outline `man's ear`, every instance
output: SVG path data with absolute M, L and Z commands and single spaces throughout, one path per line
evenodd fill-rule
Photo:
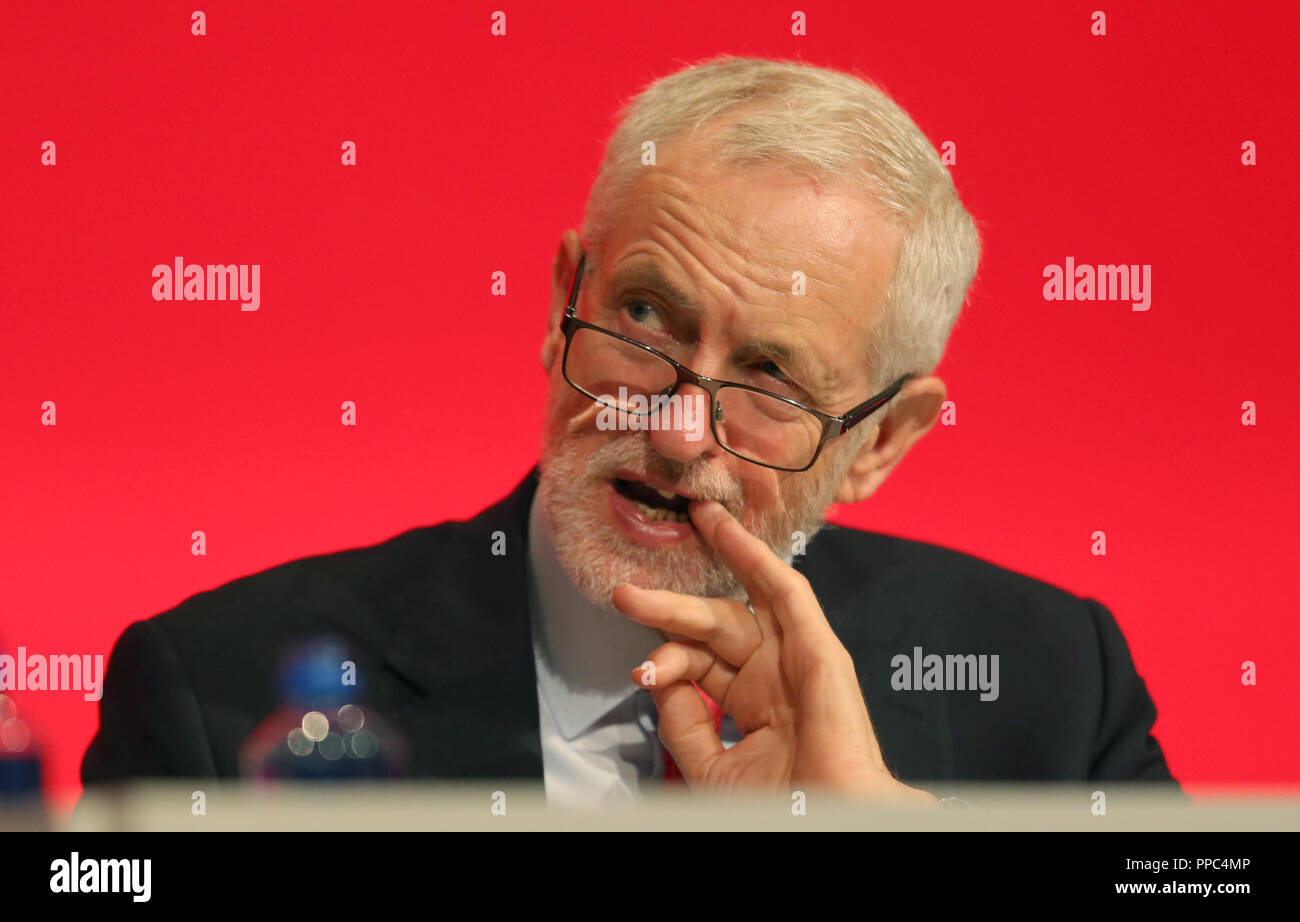
M 874 433 L 862 444 L 835 496 L 836 503 L 857 503 L 871 496 L 889 475 L 908 451 L 937 422 L 947 396 L 945 384 L 937 377 L 930 376 L 909 381 L 889 405 L 889 411 Z M 870 420 L 859 425 L 869 425 Z
M 542 367 L 549 375 L 554 363 L 562 353 L 564 340 L 561 325 L 574 274 L 583 249 L 580 236 L 575 230 L 569 229 L 562 234 L 553 267 L 552 284 L 552 299 L 549 308 L 547 326 L 540 353 Z

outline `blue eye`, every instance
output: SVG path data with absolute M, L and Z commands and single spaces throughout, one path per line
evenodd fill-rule
M 646 326 L 656 325 L 661 328 L 662 322 L 655 307 L 647 302 L 639 300 L 630 300 L 624 303 L 628 316 L 634 322 Z

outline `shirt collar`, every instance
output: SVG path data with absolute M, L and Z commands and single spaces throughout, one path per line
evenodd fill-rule
M 631 621 L 611 606 L 595 606 L 575 587 L 559 562 L 540 499 L 535 496 L 531 506 L 529 530 L 529 563 L 534 643 L 539 658 L 538 683 L 563 737 L 571 741 L 640 690 L 630 672 L 666 640 L 657 631 Z

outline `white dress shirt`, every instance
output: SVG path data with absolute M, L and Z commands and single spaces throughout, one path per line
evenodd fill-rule
M 613 608 L 593 605 L 576 589 L 559 563 L 539 501 L 534 500 L 530 514 L 529 537 L 530 600 L 546 796 L 549 805 L 565 807 L 618 807 L 639 803 L 642 787 L 661 785 L 665 761 L 657 734 L 657 710 L 649 693 L 634 682 L 630 672 L 665 641 L 658 632 L 630 620 Z M 726 747 L 741 739 L 730 717 L 724 718 L 721 737 Z

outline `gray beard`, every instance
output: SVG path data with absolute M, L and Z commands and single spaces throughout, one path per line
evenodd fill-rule
M 615 471 L 624 469 L 650 475 L 675 486 L 682 492 L 718 500 L 738 519 L 746 504 L 742 485 L 707 462 L 677 462 L 657 454 L 644 433 L 612 434 L 585 464 L 581 461 L 581 445 L 568 438 L 558 406 L 549 407 L 541 463 L 538 497 L 549 525 L 558 559 L 576 588 L 594 604 L 609 605 L 614 588 L 624 582 L 701 597 L 745 599 L 747 595 L 738 580 L 714 549 L 691 542 L 678 547 L 650 548 L 630 541 L 611 523 L 602 493 Z M 806 544 L 825 524 L 824 516 L 855 454 L 847 451 L 827 458 L 818 467 L 786 479 L 783 507 L 762 515 L 756 524 L 746 526 L 788 564 L 792 562 L 798 531 Z

